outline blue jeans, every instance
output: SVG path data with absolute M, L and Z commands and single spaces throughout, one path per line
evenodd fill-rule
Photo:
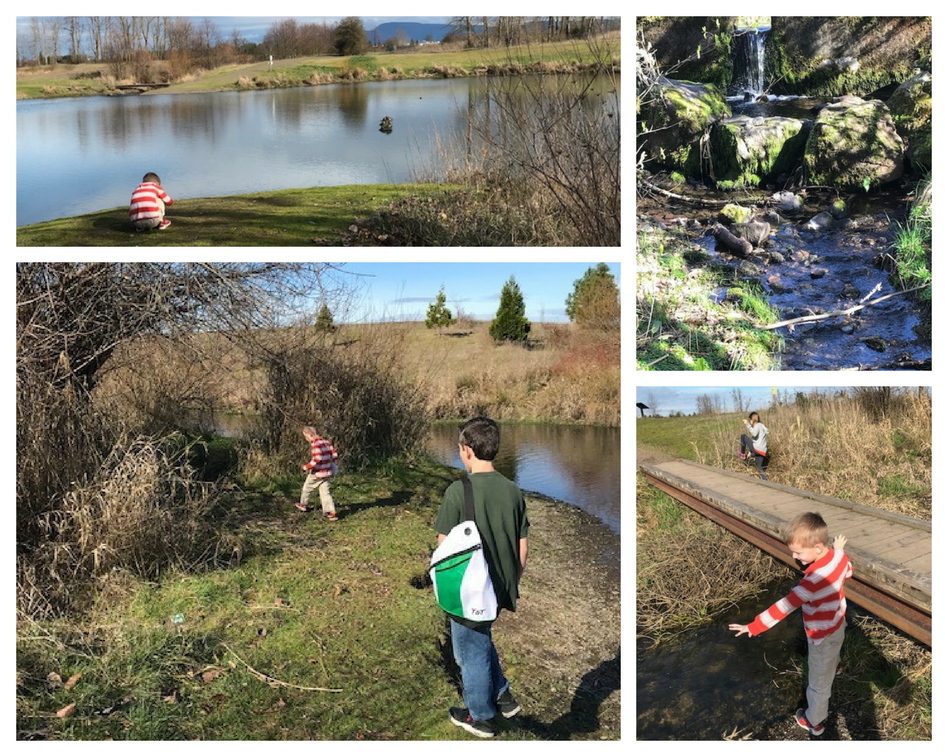
M 475 630 L 465 626 L 450 618 L 453 655 L 462 672 L 463 693 L 464 703 L 474 721 L 491 720 L 496 714 L 495 701 L 509 688 L 509 684 L 505 678 L 491 637 L 491 627 Z

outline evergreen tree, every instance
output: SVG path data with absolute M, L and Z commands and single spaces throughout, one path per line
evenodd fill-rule
M 525 305 L 523 295 L 513 275 L 505 284 L 501 293 L 499 306 L 495 318 L 490 327 L 490 334 L 494 341 L 526 341 L 532 325 L 525 316 Z
M 606 263 L 600 263 L 596 266 L 588 269 L 580 280 L 575 281 L 572 293 L 567 296 L 565 304 L 566 313 L 570 320 L 581 325 L 597 328 L 605 328 L 618 325 L 620 316 L 619 291 L 614 277 Z
M 426 328 L 435 328 L 439 329 L 451 325 L 453 322 L 452 312 L 446 307 L 446 295 L 442 286 L 434 302 L 429 305 L 425 322 Z
M 315 326 L 316 331 L 323 332 L 333 332 L 335 327 L 332 314 L 326 303 L 323 303 L 319 309 L 316 317 Z
M 340 22 L 336 28 L 334 38 L 336 51 L 343 56 L 357 55 L 366 51 L 369 45 L 368 39 L 361 20 L 357 17 L 347 17 Z

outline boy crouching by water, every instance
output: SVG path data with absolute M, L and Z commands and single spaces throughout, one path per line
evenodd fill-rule
M 837 535 L 832 549 L 828 547 L 828 528 L 822 517 L 816 513 L 806 513 L 796 517 L 788 526 L 784 539 L 794 558 L 804 566 L 804 577 L 789 594 L 760 614 L 748 625 L 730 624 L 729 629 L 735 631 L 737 636 L 747 632 L 751 638 L 767 630 L 798 608 L 802 608 L 804 626 L 808 641 L 808 666 L 807 709 L 799 709 L 794 716 L 798 725 L 817 737 L 823 733 L 833 681 L 837 670 L 846 627 L 845 612 L 844 581 L 853 575 L 852 563 L 843 551 L 846 541 L 843 535 Z
M 156 228 L 161 231 L 171 225 L 171 221 L 165 218 L 165 208 L 172 205 L 173 201 L 167 194 L 160 184 L 160 178 L 156 173 L 148 172 L 143 176 L 142 181 L 133 192 L 130 205 L 130 219 L 136 231 L 144 231 Z

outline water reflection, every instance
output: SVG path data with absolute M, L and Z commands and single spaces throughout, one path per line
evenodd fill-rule
M 495 462 L 496 468 L 523 488 L 569 502 L 600 519 L 615 532 L 620 533 L 620 429 L 546 424 L 501 424 L 500 453 Z M 457 447 L 458 426 L 451 423 L 439 423 L 434 426 L 429 451 L 437 460 L 461 468 Z
M 441 144 L 472 139 L 471 114 L 481 111 L 489 118 L 490 94 L 499 84 L 483 78 L 362 83 L 263 91 L 17 101 L 17 225 L 123 206 L 145 171 L 157 171 L 170 195 L 176 199 L 225 195 L 298 187 L 377 183 L 400 183 L 414 180 L 416 169 L 436 169 Z M 378 132 L 379 121 L 387 115 L 394 121 L 390 135 Z M 592 97 L 588 107 L 598 107 L 599 97 Z

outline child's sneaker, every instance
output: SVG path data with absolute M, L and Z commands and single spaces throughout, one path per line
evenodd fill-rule
M 309 511 L 309 507 L 305 505 L 300 502 L 296 502 L 295 506 L 299 511 L 303 512 L 307 512 Z
M 335 521 L 338 519 L 337 514 L 336 512 L 328 512 L 326 515 L 326 519 L 330 521 Z
M 521 711 L 521 707 L 511 694 L 510 689 L 507 688 L 498 698 L 495 703 L 497 709 L 502 716 L 507 719 L 513 717 Z
M 492 724 L 488 721 L 476 721 L 472 719 L 468 709 L 456 707 L 451 707 L 449 711 L 450 722 L 464 729 L 474 735 L 481 738 L 490 738 L 495 736 L 495 730 Z
M 157 230 L 163 230 L 167 228 L 167 227 L 171 225 L 171 221 L 167 219 L 163 219 L 157 227 Z
M 809 731 L 812 735 L 819 736 L 823 734 L 825 728 L 823 724 L 815 725 L 811 724 L 806 717 L 804 709 L 798 709 L 795 715 L 796 721 L 799 726 Z

